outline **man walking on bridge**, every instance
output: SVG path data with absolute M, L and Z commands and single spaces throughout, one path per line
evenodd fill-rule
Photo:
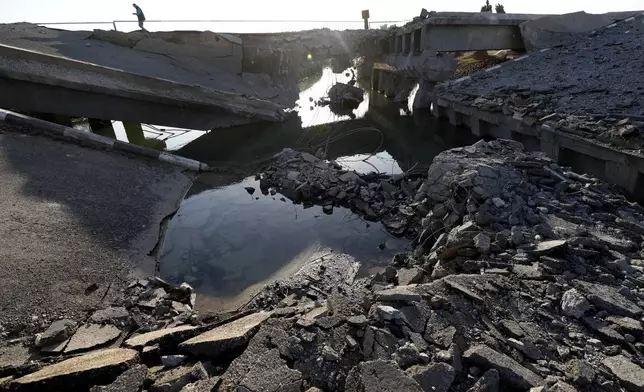
M 141 8 L 134 3 L 133 2 L 133 7 L 134 7 L 136 11 L 133 15 L 136 15 L 138 19 L 139 25 L 139 26 L 142 30 L 147 32 L 143 25 L 145 18 L 144 14 Z

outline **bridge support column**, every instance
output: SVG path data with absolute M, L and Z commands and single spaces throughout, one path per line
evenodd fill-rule
M 420 109 L 426 109 L 430 108 L 431 104 L 431 100 L 433 93 L 434 88 L 437 83 L 432 81 L 420 80 L 419 83 L 419 87 L 414 99 L 413 106 L 413 110 Z

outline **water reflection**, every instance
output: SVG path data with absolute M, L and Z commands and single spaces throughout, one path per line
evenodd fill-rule
M 300 98 L 296 103 L 300 109 L 298 113 L 303 128 L 335 122 L 361 118 L 367 113 L 369 107 L 370 93 L 367 88 L 365 90 L 364 101 L 355 110 L 351 111 L 352 115 L 335 113 L 330 106 L 323 106 L 316 104 L 319 99 L 326 96 L 330 87 L 337 83 L 347 83 L 353 78 L 349 68 L 341 73 L 334 73 L 329 66 L 323 69 L 320 79 L 310 87 L 300 93 Z M 358 83 L 357 87 L 365 88 Z
M 286 147 L 312 151 L 323 150 L 328 160 L 335 160 L 345 167 L 362 172 L 400 173 L 411 171 L 426 171 L 435 156 L 445 149 L 471 144 L 476 141 L 468 130 L 455 128 L 445 122 L 439 122 L 426 112 L 412 114 L 407 104 L 396 105 L 380 94 L 367 94 L 365 101 L 355 110 L 356 120 L 334 114 L 329 108 L 313 105 L 336 81 L 347 82 L 351 77 L 325 69 L 320 79 L 301 93 L 299 117 L 294 117 L 283 123 L 262 123 L 212 131 L 178 149 L 176 153 L 226 170 L 201 175 L 169 226 L 160 262 L 162 277 L 176 283 L 186 280 L 194 284 L 201 293 L 199 307 L 211 309 L 230 309 L 240 305 L 264 284 L 291 272 L 311 257 L 315 249 L 326 247 L 351 254 L 364 264 L 364 270 L 381 267 L 389 262 L 394 253 L 405 250 L 407 241 L 390 237 L 379 224 L 365 222 L 345 209 L 337 208 L 332 215 L 324 215 L 320 207 L 306 208 L 281 199 L 282 195 L 264 196 L 251 175 L 268 163 L 272 156 Z M 251 196 L 244 190 L 249 185 L 258 190 Z M 383 251 L 378 248 L 383 241 L 387 244 Z
M 168 227 L 166 243 L 161 256 L 161 277 L 176 283 L 186 281 L 194 285 L 210 308 L 234 308 L 253 289 L 264 283 L 278 278 L 284 269 L 299 261 L 313 249 L 320 247 L 349 254 L 366 263 L 364 268 L 386 265 L 394 254 L 405 250 L 407 241 L 390 237 L 379 224 L 366 222 L 346 209 L 336 208 L 331 216 L 324 214 L 319 206 L 308 208 L 294 204 L 278 194 L 264 196 L 259 191 L 259 184 L 252 176 L 238 183 L 215 189 L 205 190 L 186 199 Z M 254 187 L 258 191 L 250 195 L 244 187 Z

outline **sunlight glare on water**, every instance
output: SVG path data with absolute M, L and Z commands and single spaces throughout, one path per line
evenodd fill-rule
M 300 93 L 300 99 L 295 103 L 300 106 L 299 113 L 302 123 L 302 127 L 306 127 L 353 119 L 348 115 L 339 115 L 334 113 L 329 106 L 320 106 L 316 104 L 319 99 L 326 96 L 329 89 L 337 82 L 346 83 L 351 80 L 351 76 L 348 77 L 344 74 L 349 71 L 346 70 L 339 74 L 333 73 L 331 67 L 327 67 L 323 69 L 321 77 L 314 85 Z M 353 112 L 356 118 L 363 118 L 367 112 L 369 107 L 369 92 L 365 90 L 364 101 Z

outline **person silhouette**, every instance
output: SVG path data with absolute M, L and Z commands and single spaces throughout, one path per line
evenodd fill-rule
M 144 28 L 145 16 L 142 10 L 137 4 L 133 3 L 133 7 L 134 7 L 136 11 L 133 15 L 136 15 L 138 19 L 138 22 L 140 29 L 147 32 L 148 31 Z

